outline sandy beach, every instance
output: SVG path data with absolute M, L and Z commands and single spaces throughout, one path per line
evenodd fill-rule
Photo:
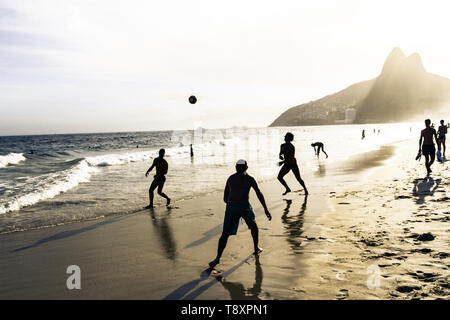
M 240 224 L 237 236 L 231 237 L 220 264 L 213 270 L 208 269 L 208 262 L 215 257 L 218 239 L 221 233 L 225 205 L 220 192 L 174 203 L 170 210 L 161 205 L 153 211 L 149 210 L 49 228 L 0 235 L 0 299 L 216 299 L 447 299 L 450 293 L 449 280 L 449 177 L 449 163 L 435 163 L 431 177 L 425 178 L 425 165 L 414 160 L 417 149 L 417 139 L 401 141 L 328 167 L 326 159 L 320 159 L 314 172 L 301 172 L 310 192 L 306 199 L 301 190 L 281 197 L 282 187 L 276 179 L 259 184 L 273 217 L 272 221 L 267 220 L 253 192 L 250 200 L 255 210 L 260 231 L 260 243 L 264 251 L 257 257 L 253 256 L 250 233 L 245 224 Z M 81 268 L 81 290 L 67 290 L 67 268 L 72 264 Z M 288 175 L 287 182 L 297 190 L 293 176 Z

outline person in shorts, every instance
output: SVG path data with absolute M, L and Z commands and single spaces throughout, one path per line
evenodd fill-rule
M 236 173 L 230 176 L 227 181 L 224 192 L 224 201 L 226 205 L 222 234 L 218 243 L 218 249 L 216 258 L 208 264 L 212 268 L 220 263 L 220 259 L 228 241 L 229 236 L 237 234 L 239 224 L 241 217 L 251 231 L 254 247 L 254 255 L 258 254 L 263 250 L 258 246 L 259 238 L 259 233 L 253 209 L 249 202 L 249 192 L 252 187 L 255 190 L 256 194 L 264 209 L 266 215 L 270 222 L 272 217 L 266 205 L 264 197 L 259 188 L 255 179 L 246 173 L 248 168 L 246 160 L 239 160 L 236 164 Z
M 153 208 L 154 191 L 157 187 L 157 193 L 161 196 L 166 199 L 166 206 L 169 206 L 171 200 L 166 194 L 162 192 L 163 187 L 166 180 L 165 176 L 168 171 L 168 164 L 164 157 L 165 153 L 165 149 L 159 149 L 159 157 L 155 158 L 151 166 L 144 175 L 147 177 L 150 171 L 154 168 L 156 168 L 156 173 L 153 181 L 149 189 L 149 196 L 150 204 L 145 208 Z
M 280 182 L 286 189 L 283 195 L 285 195 L 291 191 L 291 190 L 284 179 L 283 180 L 284 176 L 292 170 L 296 179 L 304 189 L 305 195 L 308 195 L 308 191 L 303 180 L 302 179 L 300 173 L 295 156 L 295 148 L 292 142 L 294 138 L 294 134 L 287 132 L 284 138 L 285 143 L 280 146 L 280 150 L 279 157 L 282 161 L 278 164 L 282 165 L 277 178 Z
M 446 141 L 447 127 L 444 123 L 444 120 L 441 120 L 440 123 L 441 124 L 438 129 L 438 148 L 440 151 L 442 147 L 442 157 L 445 158 L 446 146 Z
M 432 172 L 431 167 L 435 160 L 436 153 L 436 149 L 435 147 L 433 137 L 437 144 L 438 140 L 437 135 L 435 129 L 431 127 L 431 120 L 426 118 L 425 122 L 426 128 L 422 130 L 419 142 L 419 153 L 421 152 L 425 157 L 425 164 L 427 171 L 427 176 Z

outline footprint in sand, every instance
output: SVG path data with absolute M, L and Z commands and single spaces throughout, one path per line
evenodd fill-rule
M 420 290 L 421 288 L 420 286 L 408 285 L 404 285 L 402 286 L 398 286 L 396 289 L 396 291 L 403 293 L 409 293 L 415 290 Z
M 340 281 L 345 280 L 346 276 L 347 275 L 343 272 L 338 272 L 335 277 L 337 278 L 335 279 L 342 280 Z
M 349 297 L 349 294 L 347 289 L 341 289 L 337 295 L 336 293 L 336 298 L 337 300 L 341 300 L 345 299 Z

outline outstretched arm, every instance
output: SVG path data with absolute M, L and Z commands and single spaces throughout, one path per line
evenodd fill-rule
M 264 197 L 259 188 L 255 180 L 252 185 L 252 186 L 255 191 L 258 198 L 258 199 L 263 207 L 266 215 L 269 221 L 273 218 L 272 217 L 266 205 Z

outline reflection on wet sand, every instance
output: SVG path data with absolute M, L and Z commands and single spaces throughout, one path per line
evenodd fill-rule
M 156 218 L 154 210 L 150 208 L 150 213 L 152 220 L 153 225 L 160 239 L 161 247 L 166 256 L 170 260 L 175 260 L 177 255 L 176 244 L 175 240 L 174 240 L 170 226 L 167 221 L 167 217 L 160 219 Z M 168 208 L 168 213 L 170 213 L 171 208 Z
M 287 235 L 287 239 L 295 255 L 296 254 L 300 253 L 301 243 L 300 237 L 303 232 L 304 214 L 306 210 L 307 206 L 307 200 L 308 196 L 304 196 L 304 201 L 298 214 L 294 216 L 288 216 L 292 202 L 292 200 L 286 200 L 286 207 L 284 210 L 281 218 L 286 230 Z
M 428 176 L 423 179 L 416 179 L 414 180 L 413 195 L 417 197 L 416 202 L 416 204 L 423 204 L 425 201 L 425 197 L 428 196 L 433 196 L 433 195 L 435 191 L 438 187 L 441 181 L 441 179 L 437 179 L 435 180 L 431 177 Z
M 261 294 L 261 290 L 263 277 L 263 273 L 259 259 L 259 256 L 255 256 L 255 281 L 253 287 L 246 289 L 242 283 L 236 282 L 230 282 L 222 277 L 217 277 L 217 279 L 229 293 L 232 300 L 260 300 L 259 295 Z
M 317 171 L 314 172 L 316 176 L 321 177 L 327 176 L 326 175 L 326 164 L 324 162 L 320 161 L 318 162 Z

